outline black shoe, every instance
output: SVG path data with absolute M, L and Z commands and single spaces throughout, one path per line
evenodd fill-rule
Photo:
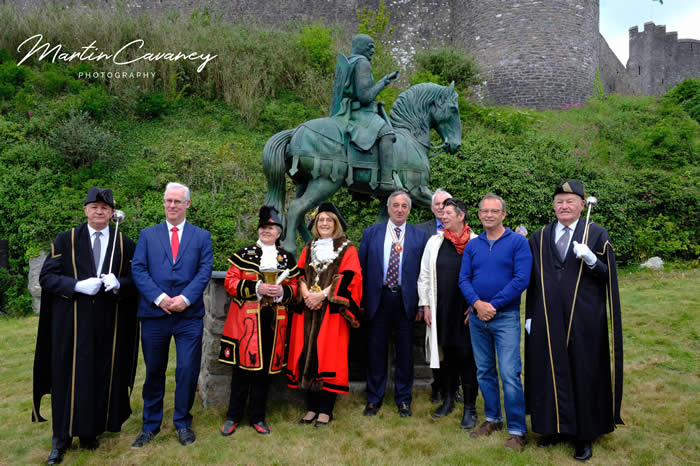
M 93 438 L 80 438 L 80 448 L 83 449 L 94 451 L 95 449 L 96 451 L 99 446 L 99 442 L 97 438 L 91 437 Z
M 137 449 L 141 448 L 145 445 L 153 440 L 159 432 L 141 432 L 137 438 L 133 443 L 131 447 L 133 449 Z
M 263 421 L 259 421 L 259 422 L 251 424 L 251 426 L 255 429 L 257 433 L 265 435 L 272 433 L 268 425 Z
M 309 425 L 313 423 L 317 418 L 318 417 L 318 413 L 315 413 L 313 417 L 310 419 L 305 419 L 306 415 L 308 415 L 308 411 L 307 414 L 298 421 L 298 424 L 301 425 Z
M 177 433 L 179 441 L 183 446 L 187 446 L 195 443 L 196 439 L 195 433 L 193 431 L 190 427 L 186 427 L 177 430 Z
M 586 461 L 592 457 L 592 445 L 590 441 L 575 441 L 575 450 L 574 459 L 581 461 Z
M 443 402 L 438 408 L 432 415 L 432 419 L 438 419 L 445 416 L 449 415 L 453 411 L 455 407 L 455 402 L 453 393 L 448 393 Z
M 329 424 L 333 419 L 333 415 L 331 413 L 327 422 L 323 422 L 317 419 L 314 425 L 314 427 L 318 428 L 321 427 L 327 427 Z
M 365 416 L 375 416 L 380 408 L 381 408 L 382 403 L 378 403 L 367 403 L 363 412 L 364 417 Z
M 53 448 L 47 460 L 47 464 L 50 465 L 60 464 L 62 461 L 66 451 L 67 447 L 63 448 Z
M 470 405 L 466 402 L 464 406 L 463 417 L 459 427 L 465 430 L 470 430 L 477 426 L 478 417 L 476 411 L 475 405 Z
M 398 405 L 398 412 L 401 418 L 402 417 L 408 417 L 412 416 L 412 412 L 411 409 L 410 404 L 404 402 Z
M 430 399 L 431 403 L 436 404 L 440 402 L 442 398 L 440 389 L 436 386 L 433 386 L 431 390 L 431 395 Z
M 229 419 L 227 419 L 221 428 L 221 435 L 224 436 L 229 436 L 233 434 L 239 424 L 239 422 Z
M 566 441 L 566 437 L 560 434 L 549 434 L 551 435 L 546 435 L 540 438 L 537 442 L 537 446 L 540 448 L 544 448 L 556 445 L 565 441 Z
M 458 387 L 454 394 L 455 402 L 460 403 L 464 403 L 464 397 L 462 392 Z

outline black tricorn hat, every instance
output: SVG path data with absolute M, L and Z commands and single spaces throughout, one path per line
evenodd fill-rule
M 557 194 L 566 193 L 570 193 L 575 194 L 579 196 L 583 199 L 585 199 L 584 188 L 581 182 L 571 179 L 570 180 L 560 183 L 557 187 L 553 195 L 554 198 Z
M 258 228 L 268 225 L 277 225 L 282 229 L 284 228 L 278 211 L 273 207 L 263 205 L 259 212 L 259 221 Z
M 90 187 L 84 205 L 91 203 L 98 202 L 103 202 L 108 205 L 114 210 L 114 201 L 112 189 L 106 188 Z
M 330 202 L 323 202 L 318 206 L 317 211 L 311 221 L 308 225 L 308 229 L 311 230 L 314 224 L 316 218 L 320 213 L 324 212 L 328 212 L 332 213 L 337 217 L 341 227 L 343 231 L 346 231 L 348 226 L 343 217 L 338 210 L 334 204 Z

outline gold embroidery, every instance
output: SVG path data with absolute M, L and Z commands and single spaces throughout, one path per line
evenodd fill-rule
M 543 275 L 543 264 L 542 260 L 543 238 L 544 228 L 541 232 L 540 245 L 540 275 L 545 321 L 547 332 L 547 340 L 549 352 L 551 372 L 552 372 L 552 379 L 554 391 L 555 409 L 556 414 L 557 432 L 558 434 L 560 431 L 560 425 L 558 403 L 558 399 L 554 369 L 553 357 L 552 352 L 547 309 Z

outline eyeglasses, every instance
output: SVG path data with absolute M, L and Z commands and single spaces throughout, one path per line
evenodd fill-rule
M 499 209 L 479 209 L 479 213 L 484 214 L 488 214 L 497 215 L 503 210 Z

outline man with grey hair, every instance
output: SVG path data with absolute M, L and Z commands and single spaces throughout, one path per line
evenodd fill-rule
M 417 282 L 423 250 L 428 238 L 426 233 L 406 221 L 411 209 L 411 197 L 404 191 L 394 191 L 387 200 L 388 222 L 370 226 L 363 231 L 359 254 L 360 263 L 363 273 L 363 289 L 362 304 L 368 325 L 367 403 L 363 415 L 374 416 L 382 405 L 387 382 L 387 357 L 389 336 L 393 333 L 396 352 L 395 383 L 395 399 L 400 417 L 411 416 L 412 387 L 413 383 L 413 362 L 412 347 L 414 322 L 418 307 Z
M 465 246 L 459 279 L 460 288 L 473 312 L 468 321 L 475 362 L 477 367 L 477 380 L 483 396 L 486 421 L 469 435 L 473 438 L 487 436 L 503 427 L 498 374 L 501 378 L 509 437 L 505 444 L 506 448 L 520 451 L 524 450 L 526 429 L 525 402 L 521 378 L 520 337 L 520 296 L 528 286 L 532 264 L 532 255 L 526 238 L 503 226 L 506 215 L 505 201 L 499 196 L 489 192 L 479 203 L 479 216 L 485 231 Z
M 175 402 L 173 420 L 181 445 L 189 445 L 195 442 L 195 435 L 191 428 L 192 418 L 190 411 L 193 405 L 201 361 L 203 327 L 202 320 L 205 313 L 203 294 L 211 276 L 213 261 L 211 237 L 209 232 L 186 222 L 186 212 L 191 203 L 188 187 L 178 183 L 169 183 L 166 187 L 163 200 L 166 222 L 141 230 L 132 265 L 133 279 L 141 295 L 138 311 L 142 330 L 142 348 L 146 369 L 146 377 L 143 389 L 144 406 L 142 431 L 131 447 L 140 449 L 159 433 L 162 421 L 168 354 L 171 338 L 175 340 L 177 356 Z

